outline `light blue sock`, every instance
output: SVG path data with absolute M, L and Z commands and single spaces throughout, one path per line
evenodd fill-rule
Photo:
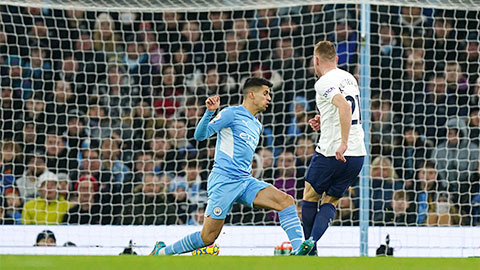
M 295 205 L 292 205 L 278 212 L 280 222 L 281 226 L 286 233 L 292 245 L 293 251 L 297 250 L 304 241 L 303 234 L 303 230 L 299 218 L 297 214 Z
M 198 249 L 204 247 L 205 245 L 201 237 L 201 236 L 200 232 L 195 232 L 185 237 L 171 245 L 168 245 L 165 249 L 165 255 L 171 255 L 180 254 Z

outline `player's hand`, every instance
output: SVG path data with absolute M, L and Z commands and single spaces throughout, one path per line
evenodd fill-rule
M 348 147 L 347 144 L 343 143 L 342 142 L 336 151 L 335 156 L 336 154 L 336 159 L 345 163 L 346 161 L 344 154 Z
M 316 115 L 316 116 L 308 121 L 311 128 L 315 131 L 319 131 L 321 126 L 320 115 Z
M 216 111 L 220 105 L 220 97 L 218 96 L 212 96 L 214 97 L 209 97 L 205 102 L 206 105 L 208 110 L 211 111 Z

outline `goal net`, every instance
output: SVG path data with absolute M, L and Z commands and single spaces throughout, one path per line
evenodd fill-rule
M 241 87 L 247 77 L 264 77 L 273 83 L 271 107 L 259 116 L 264 129 L 252 165 L 252 175 L 294 196 L 300 212 L 305 173 L 319 137 L 307 124 L 316 111 L 312 54 L 315 42 L 328 39 L 336 44 L 339 68 L 349 71 L 359 80 L 369 70 L 369 86 L 362 90 L 371 107 L 361 109 L 370 113 L 368 136 L 370 163 L 365 165 L 369 179 L 369 225 L 381 228 L 381 238 L 390 228 L 411 227 L 418 233 L 430 226 L 476 226 L 480 224 L 479 158 L 480 38 L 480 2 L 473 0 L 402 0 L 393 5 L 387 1 L 245 1 L 231 0 L 175 1 L 5 0 L 0 6 L 0 75 L 1 79 L 0 136 L 0 224 L 77 225 L 202 225 L 207 199 L 207 179 L 214 162 L 216 135 L 201 143 L 193 139 L 194 130 L 205 110 L 205 98 L 219 94 L 222 108 L 242 103 Z M 329 230 L 336 232 L 359 226 L 360 186 L 357 180 L 338 204 L 336 217 Z M 226 225 L 279 225 L 276 212 L 235 204 L 226 220 Z M 369 44 L 360 33 L 361 19 L 360 4 L 371 4 Z M 369 45 L 370 64 L 360 65 L 361 46 Z M 343 248 L 353 248 L 350 237 L 342 236 Z M 373 253 L 380 236 L 369 247 Z

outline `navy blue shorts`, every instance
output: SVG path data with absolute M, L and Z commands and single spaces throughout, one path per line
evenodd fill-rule
M 329 195 L 334 196 L 339 198 L 343 197 L 346 191 L 355 179 L 356 180 L 362 168 L 364 160 L 364 156 L 346 156 L 346 163 L 339 161 L 334 157 L 326 157 L 316 152 L 312 158 L 305 177 L 306 181 L 311 184 L 311 185 L 317 193 L 321 195 L 325 192 Z

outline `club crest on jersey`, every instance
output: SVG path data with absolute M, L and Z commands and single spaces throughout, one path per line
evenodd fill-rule
M 220 207 L 216 207 L 213 209 L 213 213 L 217 216 L 221 215 L 222 211 L 222 210 Z
M 214 119 L 213 119 L 209 122 L 212 124 L 219 120 L 221 117 L 221 112 L 219 112 Z

